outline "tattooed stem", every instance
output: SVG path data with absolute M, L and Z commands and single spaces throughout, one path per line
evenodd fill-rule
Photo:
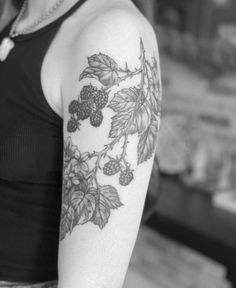
M 125 134 L 124 143 L 122 147 L 122 153 L 119 159 L 122 160 L 123 160 L 124 164 L 125 164 L 126 168 L 129 168 L 129 164 L 126 160 L 126 154 L 128 142 L 128 138 L 129 134 L 127 133 Z
M 142 72 L 142 68 L 138 69 L 132 72 L 129 72 L 121 70 L 118 72 L 125 73 L 127 74 L 121 77 L 118 77 L 117 81 L 114 83 L 106 87 L 104 90 L 106 90 L 106 91 L 115 86 L 119 86 L 120 83 L 127 80 L 127 79 L 132 78 L 137 75 L 141 74 Z
M 96 181 L 97 181 L 96 176 L 98 169 L 100 169 L 100 165 L 101 159 L 107 156 L 108 151 L 112 150 L 115 145 L 120 142 L 121 138 L 125 136 L 124 144 L 122 148 L 122 153 L 119 159 L 123 161 L 127 169 L 128 167 L 129 169 L 129 164 L 125 159 L 128 142 L 129 130 L 136 116 L 137 111 L 140 106 L 140 101 L 137 101 L 134 108 L 134 111 L 127 124 L 125 131 L 123 132 L 117 137 L 109 144 L 106 145 L 104 149 L 98 152 L 95 152 L 90 155 L 90 159 L 97 157 L 97 159 L 94 167 L 86 177 L 87 179 L 92 178 Z M 143 91 L 144 90 L 143 88 L 145 84 L 145 76 L 148 74 L 146 65 L 145 52 L 144 47 L 143 49 L 140 57 L 141 63 L 141 68 L 137 69 L 133 72 L 126 72 L 129 70 L 120 70 L 120 72 L 127 73 L 125 76 L 118 78 L 117 82 L 116 83 L 106 87 L 105 89 L 107 90 L 116 85 L 119 85 L 121 82 L 126 80 L 131 77 L 131 78 L 137 75 L 141 74 L 141 80 L 140 87 Z M 147 92 L 145 99 L 147 98 L 149 93 Z M 141 100 L 141 95 L 139 95 L 140 99 L 138 100 Z
M 120 137 L 115 138 L 113 141 L 106 145 L 104 149 L 98 152 L 95 152 L 95 151 L 90 155 L 90 159 L 97 157 L 97 159 L 95 163 L 95 166 L 90 172 L 87 176 L 86 178 L 88 179 L 92 177 L 95 177 L 98 169 L 100 169 L 100 163 L 101 159 L 105 157 L 107 155 L 108 151 L 112 150 L 113 148 L 120 140 L 124 135 L 122 132 L 119 136 Z

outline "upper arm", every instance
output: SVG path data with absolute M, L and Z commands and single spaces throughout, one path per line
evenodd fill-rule
M 60 231 L 59 260 L 59 287 L 109 287 L 121 287 L 138 230 L 151 171 L 154 153 L 156 147 L 160 118 L 161 89 L 158 51 L 153 31 L 142 28 L 139 22 L 137 26 L 127 17 L 119 18 L 110 16 L 101 25 L 101 21 L 93 24 L 81 33 L 79 42 L 74 47 L 76 54 L 63 87 L 64 127 L 64 156 L 62 204 Z

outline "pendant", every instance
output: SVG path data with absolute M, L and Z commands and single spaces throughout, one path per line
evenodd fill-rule
M 0 61 L 2 62 L 6 60 L 10 52 L 14 47 L 15 45 L 14 41 L 9 38 L 10 37 L 5 37 L 2 41 L 2 42 L 0 46 Z

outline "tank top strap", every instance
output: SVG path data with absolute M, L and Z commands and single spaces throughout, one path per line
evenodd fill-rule
M 52 28 L 55 26 L 59 25 L 67 18 L 76 11 L 79 7 L 83 5 L 87 0 L 78 0 L 70 9 L 53 21 L 39 29 L 35 31 L 22 35 L 20 35 L 16 41 L 18 41 L 30 38 L 43 32 L 48 29 Z M 0 35 L 5 34 L 9 34 L 11 27 L 17 17 L 16 15 L 14 18 L 10 20 L 8 24 L 0 31 Z
M 14 40 L 17 42 L 18 42 L 33 38 L 42 34 L 48 30 L 54 28 L 57 30 L 56 28 L 59 28 L 63 22 L 65 20 L 81 7 L 87 0 L 78 0 L 70 9 L 53 21 L 39 29 L 34 31 L 33 32 L 22 35 L 20 35 Z

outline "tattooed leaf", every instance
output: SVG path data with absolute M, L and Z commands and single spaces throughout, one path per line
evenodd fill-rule
M 161 109 L 161 86 L 160 79 L 158 71 L 158 65 L 156 60 L 154 56 L 152 59 L 153 65 L 150 65 L 151 73 L 152 77 L 151 78 L 152 84 L 150 96 L 150 100 L 152 105 L 153 111 L 157 116 L 160 113 Z
M 92 218 L 95 208 L 95 195 L 92 194 L 88 192 L 86 193 L 80 190 L 78 190 L 73 192 L 72 196 L 71 201 L 72 206 L 75 211 L 73 226 L 81 224 L 81 225 L 86 223 Z
M 135 114 L 135 116 L 129 132 L 131 134 L 139 133 L 140 134 L 147 130 L 150 125 L 151 122 L 152 112 L 147 103 L 148 102 L 144 102 L 139 108 Z
M 140 164 L 149 159 L 150 159 L 155 150 L 157 135 L 159 124 L 157 119 L 153 116 L 151 120 L 151 122 L 147 130 L 144 132 L 139 136 L 138 151 L 138 164 Z
M 92 220 L 94 224 L 99 226 L 100 230 L 101 228 L 102 230 L 107 223 L 110 216 L 110 211 L 111 209 L 115 209 L 123 205 L 120 201 L 119 196 L 116 189 L 113 187 L 109 185 L 101 187 L 99 192 L 100 192 L 98 197 L 95 211 Z
M 72 158 L 75 156 L 78 150 L 78 148 L 72 144 L 72 140 L 71 137 L 68 137 L 67 140 L 64 141 L 64 163 L 67 164 L 68 164 L 68 163 L 71 159 Z
M 89 66 L 84 70 L 80 76 L 80 80 L 84 79 L 85 78 L 95 78 L 97 79 L 105 86 L 113 85 L 117 80 L 118 78 L 118 66 L 116 62 L 111 58 L 105 54 L 99 53 L 100 54 L 95 54 L 88 58 L 88 62 Z
M 103 229 L 107 223 L 110 216 L 110 209 L 108 205 L 106 203 L 99 201 L 97 205 L 93 216 L 92 221 L 95 225 L 99 226 L 100 229 Z
M 65 183 L 64 185 L 65 180 L 63 180 L 62 195 L 62 203 L 68 205 L 69 203 L 70 195 L 70 191 L 71 189 L 66 187 Z
M 116 138 L 122 132 L 125 130 L 129 121 L 132 116 L 132 111 L 125 113 L 118 113 L 112 117 L 111 130 L 110 128 L 109 137 L 112 138 Z
M 128 111 L 128 112 L 133 110 L 135 106 L 139 96 L 139 90 L 135 87 L 131 88 L 127 88 L 123 89 L 115 94 L 113 98 L 108 106 L 110 108 L 115 112 L 124 112 Z
M 63 240 L 65 237 L 67 233 L 71 232 L 71 230 L 73 218 L 71 211 L 64 206 L 62 206 L 60 222 L 60 240 Z
M 161 109 L 161 102 L 159 98 L 160 91 L 156 89 L 153 89 L 150 95 L 150 99 L 153 111 L 157 116 L 160 113 Z
M 102 186 L 100 189 L 100 201 L 104 201 L 111 209 L 115 209 L 123 205 L 120 201 L 119 196 L 117 191 L 113 186 L 107 185 L 106 186 Z
M 96 73 L 95 74 L 95 69 L 91 68 L 92 67 L 88 67 L 81 73 L 79 81 L 80 80 L 81 80 L 85 78 L 93 78 L 98 79 L 98 77 Z
M 161 91 L 160 82 L 154 79 L 153 78 L 153 82 L 150 93 L 150 100 L 152 107 L 153 112 L 157 115 L 161 112 L 161 97 L 160 99 Z

